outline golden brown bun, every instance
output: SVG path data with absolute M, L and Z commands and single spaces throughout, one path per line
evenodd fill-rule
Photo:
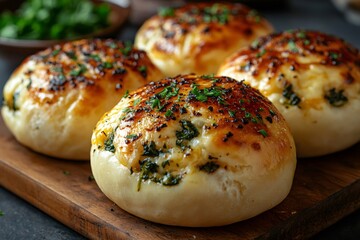
M 182 226 L 216 226 L 228 224 L 252 217 L 275 206 L 287 196 L 291 188 L 296 162 L 294 142 L 285 120 L 272 104 L 257 91 L 249 86 L 224 77 L 186 75 L 151 84 L 131 93 L 101 119 L 94 131 L 92 139 L 91 164 L 94 177 L 101 190 L 121 208 L 139 217 L 159 223 Z
M 160 72 L 150 61 L 145 52 L 137 50 L 119 41 L 111 40 L 98 40 L 82 40 L 55 46 L 30 57 L 24 61 L 12 75 L 6 84 L 4 90 L 4 97 L 5 103 L 2 109 L 2 114 L 6 124 L 15 136 L 19 142 L 38 152 L 59 158 L 88 160 L 91 142 L 91 133 L 97 122 L 104 113 L 112 108 L 126 91 L 135 89 L 153 80 L 158 80 L 163 77 Z
M 187 73 L 206 74 L 215 73 L 222 62 L 230 55 L 240 48 L 248 45 L 258 37 L 271 33 L 273 30 L 272 26 L 254 10 L 252 10 L 241 4 L 231 4 L 198 3 L 194 4 L 188 4 L 183 7 L 154 16 L 145 22 L 136 35 L 135 46 L 146 51 L 151 59 L 166 76 L 173 76 Z
M 247 83 L 256 88 L 272 101 L 284 116 L 290 126 L 297 146 L 298 156 L 303 157 L 317 156 L 327 154 L 344 149 L 360 141 L 360 56 L 359 51 L 340 39 L 329 35 L 312 31 L 294 30 L 267 36 L 255 42 L 250 48 L 241 50 L 228 59 L 219 70 L 218 74 L 235 78 L 240 81 L 244 79 Z

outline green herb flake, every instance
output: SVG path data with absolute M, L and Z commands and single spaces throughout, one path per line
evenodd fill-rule
M 135 140 L 139 138 L 139 135 L 135 134 L 130 134 L 125 137 L 126 139 Z
M 199 166 L 200 171 L 203 171 L 209 173 L 209 174 L 215 172 L 220 166 L 216 163 L 212 161 L 207 162 L 206 164 Z
M 102 61 L 100 57 L 98 57 L 100 56 L 96 54 L 92 54 L 88 56 L 97 62 L 101 62 Z
M 333 60 L 335 60 L 339 58 L 339 54 L 334 52 L 330 52 L 329 55 L 329 57 Z
M 147 101 L 147 104 L 151 106 L 152 109 L 156 109 L 157 107 L 158 111 L 162 110 L 164 106 L 162 106 L 160 101 L 156 96 L 152 96 L 154 97 L 151 97 L 149 101 Z
M 165 160 L 165 161 L 161 163 L 162 168 L 165 168 L 166 166 L 170 166 L 170 160 Z
M 181 180 L 181 176 L 179 175 L 174 176 L 170 173 L 168 172 L 167 171 L 165 175 L 164 173 L 164 175 L 161 179 L 161 181 L 160 181 L 162 185 L 167 186 L 173 186 L 179 184 L 180 180 Z
M 296 43 L 292 40 L 291 39 L 288 43 L 288 47 L 290 51 L 294 52 L 298 52 L 298 49 Z
M 216 22 L 222 25 L 226 24 L 229 21 L 230 11 L 228 8 L 219 4 L 214 4 L 210 7 L 208 7 L 204 8 L 203 18 L 202 20 L 207 23 Z
M 108 138 L 104 141 L 104 145 L 105 151 L 109 151 L 110 152 L 115 153 L 115 147 L 113 143 L 114 139 L 114 132 L 110 133 L 107 137 Z
M 55 56 L 59 54 L 60 50 L 61 49 L 56 49 L 52 51 L 51 56 Z
M 235 115 L 235 111 L 229 110 L 228 112 L 230 116 L 230 117 L 234 118 L 236 114 Z
M 264 138 L 268 136 L 268 132 L 267 134 L 266 130 L 262 129 L 258 130 L 257 132 L 261 134 Z
M 73 60 L 77 60 L 77 57 L 74 51 L 65 51 L 65 55 L 71 59 Z
M 0 217 L 1 217 L 5 215 L 3 211 L 1 209 L 0 211 Z
M 173 111 L 171 111 L 170 109 L 166 111 L 165 116 L 165 117 L 169 117 L 173 115 Z
M 251 47 L 255 49 L 257 49 L 259 47 L 259 43 L 260 43 L 258 39 L 254 40 L 251 44 Z
M 264 49 L 262 50 L 256 54 L 256 58 L 259 58 L 265 55 L 266 54 L 266 50 Z
M 69 176 L 70 174 L 70 172 L 66 170 L 63 170 L 63 174 L 66 176 Z
M 276 113 L 271 109 L 270 108 L 269 112 L 272 117 L 276 115 Z
M 161 98 L 165 98 L 167 100 L 178 95 L 179 89 L 176 85 L 175 83 L 171 83 L 171 85 L 166 87 L 159 93 L 156 95 L 159 96 Z
M 160 7 L 158 10 L 158 15 L 162 17 L 171 17 L 175 16 L 175 9 L 170 7 Z
M 113 68 L 113 63 L 109 62 L 104 62 L 103 66 L 105 67 L 103 68 L 109 69 Z
M 306 33 L 303 31 L 298 32 L 296 33 L 296 37 L 303 39 L 306 38 Z
M 141 187 L 141 183 L 143 180 L 145 181 L 149 179 L 158 171 L 158 167 L 159 167 L 154 161 L 153 163 L 150 159 L 146 159 L 140 162 L 140 173 L 137 186 L 137 191 L 140 191 Z
M 124 43 L 124 47 L 119 50 L 123 53 L 121 54 L 124 54 L 125 56 L 129 56 L 129 55 L 132 50 L 132 43 L 129 41 L 127 41 Z
M 82 64 L 78 64 L 78 68 L 71 70 L 70 74 L 71 76 L 75 76 L 75 77 L 80 75 L 86 72 L 87 70 L 86 66 Z
M 184 146 L 185 141 L 191 140 L 199 135 L 199 131 L 197 129 L 190 121 L 186 120 L 180 120 L 180 122 L 182 129 L 176 131 L 176 138 L 177 136 L 176 145 L 177 145 L 183 148 Z
M 251 10 L 248 14 L 249 17 L 253 18 L 256 23 L 259 23 L 261 20 L 261 16 L 260 16 L 258 11 L 254 10 Z
M 137 106 L 141 101 L 141 98 L 138 98 L 134 100 L 133 105 L 133 106 Z
M 126 90 L 126 91 L 122 98 L 127 98 L 129 95 L 129 90 Z
M 284 89 L 282 94 L 288 101 L 286 102 L 290 105 L 298 105 L 301 101 L 301 100 L 296 94 L 293 90 L 293 85 L 291 84 L 287 84 Z
M 325 98 L 329 103 L 330 104 L 335 107 L 340 107 L 347 103 L 348 102 L 348 98 L 343 94 L 344 92 L 344 90 L 339 90 L 338 92 L 335 88 L 331 88 L 325 95 Z
M 143 65 L 138 67 L 138 71 L 140 71 L 142 73 L 146 73 L 147 69 L 147 67 Z
M 154 141 L 151 141 L 148 145 L 147 143 L 143 144 L 143 149 L 144 147 L 143 153 L 142 155 L 144 156 L 155 157 L 159 156 L 160 152 L 160 151 L 156 149 L 156 146 Z
M 303 41 L 304 45 L 309 45 L 310 44 L 310 40 L 306 39 Z

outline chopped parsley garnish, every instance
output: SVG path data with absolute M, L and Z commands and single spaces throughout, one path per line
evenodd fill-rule
M 104 62 L 103 67 L 107 69 L 109 69 L 113 68 L 113 63 L 109 62 Z
M 105 150 L 110 152 L 115 153 L 115 147 L 113 143 L 114 139 L 114 132 L 110 133 L 107 137 L 107 138 L 104 142 L 104 144 Z
M 330 52 L 329 55 L 329 57 L 333 60 L 337 60 L 339 58 L 339 54 L 338 54 L 334 52 Z
M 131 140 L 135 140 L 139 138 L 139 135 L 137 134 L 130 134 L 125 137 L 126 138 Z
M 171 83 L 171 85 L 164 88 L 161 92 L 157 94 L 160 98 L 165 98 L 167 100 L 178 95 L 179 89 L 176 85 L 175 83 Z
M 229 21 L 230 11 L 228 8 L 219 4 L 215 4 L 210 7 L 208 7 L 204 8 L 203 19 L 204 22 L 208 23 L 213 22 L 217 22 L 223 25 L 227 23 Z
M 166 117 L 168 117 L 172 116 L 173 112 L 174 111 L 171 111 L 170 109 L 166 111 L 165 116 Z
M 66 170 L 63 170 L 63 174 L 67 176 L 71 175 L 70 174 L 70 172 Z
M 306 39 L 303 41 L 304 45 L 309 45 L 310 44 L 310 40 Z
M 86 72 L 87 69 L 85 65 L 81 64 L 78 64 L 78 68 L 71 70 L 70 75 L 73 76 L 78 76 Z
M 95 54 L 92 54 L 88 56 L 97 62 L 101 62 L 101 57 L 100 59 L 99 55 Z
M 162 17 L 170 17 L 175 16 L 175 12 L 174 8 L 168 7 L 160 7 L 158 11 L 158 15 Z
M 305 37 L 306 39 L 306 33 L 303 31 L 296 33 L 296 37 L 304 39 Z
M 127 98 L 129 95 L 129 90 L 126 90 L 126 91 L 122 98 Z
M 163 108 L 165 107 L 161 105 L 161 103 L 160 99 L 157 98 L 157 96 L 152 96 L 154 97 L 151 97 L 149 101 L 146 103 L 151 106 L 152 109 L 154 109 L 158 108 L 159 111 Z
M 256 58 L 259 58 L 266 54 L 266 50 L 264 49 L 262 50 L 256 54 Z
M 141 98 L 138 98 L 134 100 L 133 105 L 133 106 L 137 106 L 141 101 Z
M 170 166 L 170 160 L 165 160 L 165 161 L 161 163 L 162 168 L 165 168 L 166 166 Z
M 161 179 L 161 183 L 165 186 L 171 186 L 179 184 L 180 180 L 181 180 L 181 176 L 179 175 L 173 176 L 171 173 L 167 172 L 166 173 Z
M 200 90 L 196 84 L 193 84 L 191 85 L 192 89 L 190 90 L 189 99 L 194 98 L 199 101 L 204 102 L 208 101 L 208 97 L 212 97 L 217 99 L 217 101 L 221 104 L 225 104 L 225 102 L 223 98 L 223 96 L 225 93 L 223 88 L 219 87 L 213 87 L 207 88 Z
M 235 115 L 235 111 L 229 110 L 228 112 L 230 116 L 230 117 L 234 118 L 236 114 Z
M 248 16 L 254 19 L 256 23 L 259 23 L 261 20 L 261 16 L 260 16 L 258 11 L 254 10 L 251 10 L 248 14 Z
M 0 217 L 4 216 L 4 213 L 1 209 L 0 212 Z
M 156 149 L 156 146 L 154 141 L 152 141 L 148 144 L 143 144 L 143 146 L 144 150 L 142 155 L 145 156 L 151 157 L 155 157 L 159 156 L 160 152 L 160 151 Z
M 52 51 L 51 55 L 54 56 L 58 55 L 60 51 L 60 49 L 56 49 Z
M 146 159 L 141 162 L 140 163 L 140 175 L 138 180 L 137 191 L 140 191 L 142 181 L 145 180 L 145 181 L 151 178 L 157 171 L 159 167 L 155 162 L 150 161 L 150 159 Z
M 294 52 L 298 52 L 298 49 L 296 43 L 292 40 L 291 39 L 288 43 L 288 47 L 290 51 Z
M 269 112 L 272 117 L 276 115 L 276 113 L 271 109 L 270 108 Z
M 123 54 L 126 56 L 128 56 L 132 50 L 132 43 L 130 41 L 126 41 L 124 44 L 124 48 L 121 48 L 120 50 L 122 53 Z
M 330 104 L 335 107 L 340 107 L 347 103 L 348 102 L 348 98 L 343 94 L 344 90 L 339 90 L 338 92 L 335 88 L 331 88 L 325 95 L 325 99 L 328 100 L 329 104 Z
M 77 57 L 74 51 L 67 51 L 66 53 L 65 51 L 66 56 L 70 57 L 69 58 L 73 60 L 77 60 Z
M 201 77 L 202 79 L 211 80 L 216 80 L 215 75 L 214 74 L 211 74 L 207 75 L 202 75 Z
M 106 41 L 106 45 L 111 48 L 114 49 L 115 49 L 119 46 L 114 42 L 112 41 L 108 41 L 107 43 Z
M 186 147 L 184 145 L 185 141 L 191 140 L 199 135 L 199 131 L 197 129 L 190 121 L 186 120 L 180 120 L 181 125 L 182 129 L 180 131 L 176 131 L 176 138 L 177 136 L 176 144 L 182 148 Z
M 19 110 L 20 109 L 17 103 L 17 101 L 20 95 L 20 93 L 21 92 L 17 91 L 13 94 L 12 99 L 12 104 L 11 109 L 15 111 Z
M 138 67 L 138 71 L 142 72 L 142 73 L 147 71 L 147 67 L 143 65 Z
M 263 137 L 267 137 L 268 135 L 269 134 L 265 131 L 267 130 L 261 129 L 256 132 L 260 133 Z
M 254 40 L 251 44 L 251 47 L 255 49 L 259 47 L 259 40 L 258 39 Z
M 200 170 L 208 173 L 212 173 L 216 171 L 220 166 L 216 163 L 212 161 L 210 161 L 205 164 L 200 166 L 199 168 Z
M 179 184 L 181 180 L 181 175 L 174 175 L 168 172 L 166 172 L 161 176 L 158 171 L 159 167 L 159 165 L 151 160 L 150 158 L 147 158 L 140 162 L 140 175 L 138 180 L 137 191 L 140 191 L 142 181 L 150 180 L 156 183 L 159 183 L 165 186 L 171 186 Z
M 293 90 L 293 85 L 291 84 L 287 84 L 284 89 L 282 93 L 283 96 L 288 100 L 287 103 L 287 104 L 292 105 L 298 105 L 301 101 L 301 100 L 296 94 Z

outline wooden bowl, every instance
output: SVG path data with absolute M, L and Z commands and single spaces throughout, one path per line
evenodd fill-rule
M 89 38 L 104 37 L 111 37 L 116 36 L 116 34 L 127 19 L 130 13 L 129 4 L 125 6 L 120 5 L 122 1 L 100 0 L 93 0 L 94 3 L 105 3 L 109 4 L 111 11 L 109 15 L 109 19 L 110 25 L 93 33 L 86 35 L 79 36 L 75 38 L 70 39 L 54 40 L 26 40 L 18 39 L 0 38 L 0 57 L 16 58 L 26 56 L 37 52 L 41 50 L 56 44 L 60 44 L 69 41 L 79 39 Z M 15 0 L 10 1 L 0 1 L 0 12 L 7 10 L 13 11 L 17 9 L 20 5 L 22 1 Z

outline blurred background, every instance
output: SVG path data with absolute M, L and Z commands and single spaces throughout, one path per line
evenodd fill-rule
M 360 0 L 266 0 L 245 0 L 237 2 L 244 2 L 257 10 L 272 23 L 277 31 L 298 28 L 320 31 L 338 36 L 360 49 Z M 83 239 L 78 234 L 17 197 L 0 186 L 0 210 L 6 211 L 6 216 L 0 217 L 0 239 Z M 91 37 L 97 36 L 102 37 L 109 36 L 123 40 L 133 40 L 137 30 L 144 20 L 156 13 L 159 6 L 177 6 L 185 3 L 185 0 L 108 0 L 111 5 L 109 16 L 111 20 L 109 24 L 103 26 L 99 23 L 100 28 L 96 30 L 97 34 L 90 33 L 84 34 Z M 17 41 L 0 37 L 0 97 L 2 97 L 2 90 L 3 86 L 13 71 L 29 54 L 62 40 L 33 41 L 23 40 Z M 360 212 L 358 211 L 316 236 L 315 239 L 360 239 Z M 23 1 L 17 0 L 0 0 L 0 13 L 9 10 L 13 11 L 18 8 Z M 93 20 L 94 14 L 88 5 L 81 13 L 84 20 L 83 24 L 89 25 L 87 21 Z M 44 22 L 48 17 L 51 21 L 51 14 L 41 13 Z M 52 33 L 61 37 L 61 26 Z M 51 5 L 55 0 L 46 0 Z M 66 0 L 73 4 L 78 1 Z M 44 27 L 40 25 L 39 31 L 42 31 Z M 5 34 L 12 34 L 11 29 Z M 42 0 L 31 0 L 35 3 Z M 104 10 L 96 10 L 104 14 Z M 24 26 L 30 22 L 24 21 Z M 33 14 L 40 14 L 35 10 Z M 76 12 L 75 16 L 81 14 Z M 99 0 L 95 3 L 103 2 Z M 91 25 L 96 24 L 91 21 Z

